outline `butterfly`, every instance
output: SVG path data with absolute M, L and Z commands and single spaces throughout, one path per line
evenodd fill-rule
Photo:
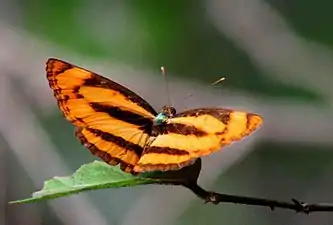
M 193 163 L 196 159 L 210 154 L 233 142 L 238 141 L 247 136 L 260 127 L 263 121 L 262 117 L 256 114 L 220 108 L 200 108 L 188 110 L 178 113 L 172 105 L 165 105 L 159 112 L 155 111 L 151 105 L 138 95 L 125 87 L 111 80 L 90 71 L 61 60 L 50 58 L 46 64 L 47 79 L 57 101 L 59 107 L 65 118 L 75 126 L 75 135 L 86 148 L 92 153 L 110 165 L 119 165 L 122 171 L 134 174 L 152 171 L 159 171 L 178 170 Z

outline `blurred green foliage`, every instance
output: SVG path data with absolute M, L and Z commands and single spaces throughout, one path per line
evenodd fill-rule
M 69 1 L 51 1 L 35 0 L 26 5 L 26 27 L 37 34 L 69 49 L 90 57 L 126 62 L 136 67 L 148 67 L 157 68 L 161 65 L 167 66 L 169 72 L 179 76 L 197 79 L 201 82 L 210 83 L 222 76 L 226 76 L 228 81 L 223 87 L 233 88 L 246 91 L 266 97 L 277 97 L 301 99 L 311 101 L 317 101 L 322 100 L 322 96 L 299 85 L 295 86 L 281 83 L 267 76 L 260 70 L 253 65 L 247 55 L 222 34 L 218 32 L 210 22 L 203 2 L 199 1 L 191 2 L 186 0 L 178 1 L 175 5 L 166 0 L 158 1 L 124 1 L 120 3 L 116 1 L 102 1 L 94 2 L 79 0 Z
M 32 0 L 21 2 L 24 13 L 24 27 L 35 34 L 71 51 L 96 59 L 125 62 L 137 68 L 158 68 L 162 64 L 166 66 L 169 72 L 183 78 L 195 79 L 202 83 L 209 83 L 224 75 L 228 81 L 221 86 L 257 95 L 262 98 L 277 98 L 323 104 L 324 97 L 312 90 L 307 90 L 302 83 L 297 86 L 279 83 L 253 65 L 249 56 L 222 34 L 218 32 L 208 19 L 204 1 L 195 1 L 183 0 L 172 2 L 167 0 L 155 1 L 120 1 L 110 0 L 92 1 L 74 0 L 70 1 Z M 295 197 L 307 200 L 319 201 L 320 193 L 333 186 L 332 182 L 328 181 L 322 186 L 315 186 L 323 179 L 319 175 L 333 169 L 331 150 L 323 146 L 268 142 L 259 144 L 254 153 L 219 177 L 213 187 L 204 187 L 213 190 L 233 194 L 285 199 Z M 324 44 L 329 48 L 333 45 L 332 8 L 333 2 L 328 0 L 320 0 L 316 2 L 305 0 L 286 1 L 266 0 L 274 8 L 283 15 L 296 34 L 308 40 Z M 203 204 L 201 200 L 196 200 L 177 220 L 175 224 L 219 224 L 224 223 L 229 225 L 240 224 L 273 224 L 277 216 L 292 218 L 293 214 L 284 214 L 280 210 L 263 217 L 269 209 L 228 204 L 216 206 Z M 47 117 L 40 116 L 43 125 L 71 169 L 75 171 L 80 165 L 97 159 L 76 140 L 72 126 L 56 111 L 54 115 Z M 121 219 L 120 215 L 131 207 L 126 201 L 137 201 L 143 189 L 139 188 L 130 192 L 121 190 L 103 191 L 88 196 L 94 196 L 93 201 L 102 212 L 116 222 Z M 106 201 L 107 197 L 114 199 L 125 199 L 116 205 Z M 308 189 L 313 189 L 318 196 L 307 196 Z M 326 196 L 322 201 L 333 201 Z M 300 184 L 304 185 L 304 189 L 300 189 Z M 261 196 L 264 192 L 268 196 Z M 304 129 L 308 129 L 304 123 Z

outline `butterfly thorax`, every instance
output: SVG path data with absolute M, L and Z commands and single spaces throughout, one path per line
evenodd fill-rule
M 158 114 L 154 119 L 154 125 L 161 125 L 167 122 L 168 118 L 169 118 L 166 114 L 161 112 L 161 113 Z
M 154 121 L 154 125 L 162 125 L 166 123 L 167 123 L 168 119 L 172 117 L 176 114 L 176 110 L 173 106 L 169 106 L 165 105 L 167 106 L 163 106 L 159 114 L 155 117 Z

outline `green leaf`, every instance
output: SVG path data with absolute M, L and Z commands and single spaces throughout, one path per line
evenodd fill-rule
M 181 185 L 186 187 L 191 183 L 197 185 L 197 179 L 201 170 L 201 159 L 199 158 L 190 165 L 177 170 L 154 172 L 148 172 L 135 176 L 124 172 L 117 166 L 111 166 L 105 162 L 97 161 L 81 166 L 72 176 L 66 177 L 55 177 L 47 181 L 45 181 L 42 190 L 33 193 L 31 198 L 13 201 L 10 202 L 11 204 L 16 203 L 27 203 L 56 198 L 78 193 L 84 191 L 111 188 L 117 188 L 129 186 L 143 185 L 144 184 Z
M 55 177 L 49 180 L 45 181 L 42 190 L 33 193 L 32 197 L 22 200 L 12 201 L 9 203 L 24 203 L 35 202 L 35 201 L 51 199 L 78 193 L 83 191 L 100 189 L 113 188 L 117 188 L 122 187 L 156 183 L 161 183 L 160 179 L 156 178 L 142 177 L 138 176 L 134 176 L 128 173 L 121 171 L 118 166 L 111 166 L 103 162 L 95 161 L 82 166 L 71 176 L 67 177 Z

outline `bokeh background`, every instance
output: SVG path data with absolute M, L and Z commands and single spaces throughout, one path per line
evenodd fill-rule
M 199 182 L 204 188 L 224 193 L 284 200 L 295 198 L 311 202 L 333 202 L 333 33 L 333 1 L 327 0 L 312 1 L 308 0 L 186 0 L 170 1 L 70 0 L 0 0 L 0 220 L 0 224 L 23 225 L 175 225 L 190 224 L 207 225 L 265 224 L 280 225 L 333 224 L 333 213 L 316 213 L 308 216 L 281 209 L 271 212 L 269 208 L 228 204 L 215 205 L 205 204 L 184 188 L 178 187 L 147 186 L 95 191 L 46 202 L 23 205 L 7 205 L 8 201 L 28 197 L 34 191 L 42 187 L 43 181 L 52 177 L 70 175 L 81 165 L 96 160 L 74 137 L 73 128 L 61 115 L 45 77 L 45 63 L 48 57 L 57 57 L 102 74 L 130 88 L 145 98 L 158 110 L 167 100 L 163 78 L 160 72 L 160 65 L 166 66 L 172 101 L 179 111 L 194 107 L 213 106 L 230 108 L 258 113 L 264 117 L 264 126 L 252 136 L 219 152 L 203 158 L 203 169 Z M 224 75 L 225 81 L 213 87 L 211 83 Z

